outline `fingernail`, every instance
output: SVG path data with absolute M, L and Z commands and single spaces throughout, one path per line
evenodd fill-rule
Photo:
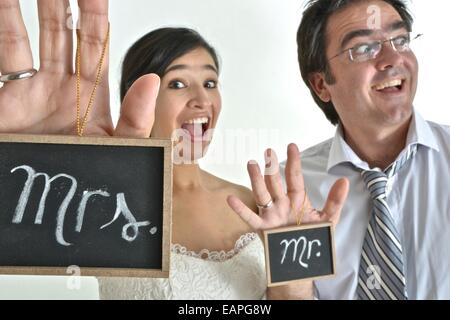
M 265 156 L 265 167 L 267 168 L 271 167 L 271 161 L 272 151 L 273 150 L 269 149 L 267 151 L 266 149 Z

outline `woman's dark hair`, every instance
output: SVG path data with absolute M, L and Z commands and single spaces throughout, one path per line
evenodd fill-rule
M 311 74 L 322 71 L 325 75 L 325 81 L 329 84 L 335 84 L 335 79 L 330 70 L 329 64 L 326 55 L 326 47 L 327 43 L 326 34 L 327 24 L 330 16 L 352 4 L 366 0 L 309 0 L 306 5 L 302 20 L 297 34 L 298 54 L 298 58 L 301 74 L 304 81 L 310 90 L 315 101 L 325 114 L 327 118 L 333 125 L 337 125 L 339 121 L 339 117 L 332 102 L 323 102 L 315 93 L 309 82 Z M 413 19 L 404 0 L 382 0 L 389 4 L 398 12 L 402 19 L 406 24 L 408 31 L 412 31 Z
M 142 76 L 147 74 L 154 73 L 163 78 L 166 70 L 174 60 L 198 48 L 203 48 L 211 55 L 218 70 L 219 70 L 219 63 L 217 54 L 214 48 L 208 44 L 204 38 L 197 32 L 191 29 L 185 28 L 161 28 L 148 33 L 131 46 L 124 58 L 122 68 L 122 74 L 120 88 L 121 102 L 123 100 L 127 92 L 134 82 Z

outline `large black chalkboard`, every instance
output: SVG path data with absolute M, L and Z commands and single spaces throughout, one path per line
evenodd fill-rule
M 170 232 L 171 218 L 172 145 L 170 141 L 142 139 L 90 138 L 44 136 L 0 135 L 0 274 L 64 274 L 69 266 L 79 266 L 83 275 L 114 276 L 143 276 L 164 277 L 168 275 L 169 265 Z
M 294 281 L 309 279 L 310 280 L 335 275 L 335 269 L 333 229 L 331 224 L 327 223 L 326 224 L 312 225 L 297 227 L 291 227 L 272 230 L 264 232 L 268 285 L 272 286 L 284 284 Z

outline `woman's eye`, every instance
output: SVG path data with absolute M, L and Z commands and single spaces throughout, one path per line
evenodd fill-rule
M 176 80 L 177 81 L 173 81 L 169 83 L 169 88 L 174 89 L 181 89 L 186 88 L 186 86 L 183 82 Z
M 218 88 L 217 87 L 217 81 L 211 80 L 207 81 L 205 83 L 205 88 L 212 89 Z

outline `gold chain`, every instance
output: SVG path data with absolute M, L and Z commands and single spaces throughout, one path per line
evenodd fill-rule
M 297 226 L 300 226 L 304 215 L 306 210 L 305 206 L 307 197 L 307 193 L 305 189 L 305 193 L 303 201 L 300 212 L 300 216 L 297 211 L 295 211 L 296 217 Z M 291 210 L 296 210 L 294 209 L 294 205 L 292 202 L 291 206 Z
M 110 35 L 110 25 L 108 24 L 107 36 L 104 43 L 95 81 L 93 89 L 91 93 L 87 109 L 85 114 L 83 118 L 83 122 L 81 123 L 80 113 L 81 113 L 80 107 L 81 101 L 80 85 L 81 81 L 81 41 L 79 32 L 77 30 L 77 39 L 76 62 L 76 70 L 77 68 L 76 77 L 76 91 L 77 123 L 77 130 L 78 136 L 82 137 L 84 132 L 88 117 L 92 108 L 92 107 L 98 86 L 101 80 L 101 73 L 108 44 Z

